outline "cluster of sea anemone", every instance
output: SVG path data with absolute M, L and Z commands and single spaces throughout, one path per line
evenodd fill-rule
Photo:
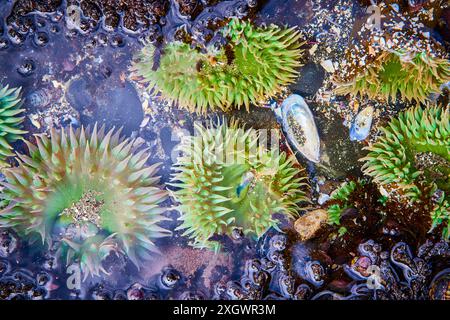
M 154 239 L 169 235 L 168 231 L 157 224 L 164 219 L 162 203 L 168 194 L 158 184 L 157 165 L 147 166 L 148 152 L 140 147 L 137 142 L 120 136 L 120 131 L 91 128 L 51 130 L 50 138 L 44 134 L 35 135 L 35 143 L 25 140 L 29 154 L 16 154 L 17 166 L 6 169 L 0 216 L 0 226 L 13 229 L 32 243 L 41 243 L 68 263 L 79 263 L 85 277 L 108 273 L 102 263 L 112 254 L 125 255 L 138 267 L 157 250 Z M 267 150 L 256 142 L 257 131 L 240 129 L 236 122 L 207 128 L 197 126 L 201 135 L 191 138 L 195 145 L 200 141 L 202 149 L 195 149 L 195 153 L 202 155 L 200 163 L 188 158 L 190 150 L 184 145 L 184 156 L 178 162 L 173 185 L 179 187 L 174 193 L 182 213 L 182 227 L 193 240 L 195 246 L 217 248 L 217 244 L 208 240 L 214 235 L 230 234 L 239 228 L 245 234 L 260 236 L 270 227 L 277 227 L 278 222 L 272 215 L 277 212 L 287 217 L 295 216 L 302 202 L 307 201 L 305 175 L 296 165 L 293 157 Z M 257 28 L 248 23 L 234 19 L 222 31 L 229 42 L 228 46 L 214 51 L 211 47 L 206 53 L 181 42 L 170 43 L 165 47 L 157 70 L 153 70 L 154 50 L 152 45 L 145 46 L 140 55 L 140 62 L 135 65 L 135 72 L 140 75 L 168 99 L 196 112 L 245 106 L 248 110 L 250 105 L 275 94 L 295 79 L 302 51 L 299 32 L 294 29 L 282 29 L 274 25 Z M 0 91 L 0 101 L 2 120 L 0 127 L 4 134 L 0 136 L 0 155 L 14 156 L 9 145 L 25 132 L 16 128 L 22 121 L 19 96 L 20 90 L 9 90 L 7 86 Z M 230 156 L 239 158 L 236 162 L 222 163 L 208 153 L 214 147 Z M 223 134 L 223 141 L 217 145 L 215 134 Z
M 450 80 L 450 63 L 441 44 L 432 38 L 422 24 L 417 23 L 416 20 L 402 14 L 391 7 L 382 3 L 379 7 L 384 18 L 382 28 L 363 26 L 359 35 L 348 49 L 341 68 L 337 71 L 335 80 L 337 84 L 336 93 L 341 94 L 348 94 L 387 102 L 391 101 L 395 102 L 399 96 L 404 101 L 425 103 L 431 94 L 440 92 L 440 86 Z
M 156 240 L 171 234 L 159 224 L 165 219 L 163 203 L 169 194 L 159 183 L 158 164 L 148 165 L 149 153 L 137 140 L 123 137 L 119 130 L 94 127 L 52 129 L 50 135 L 36 134 L 33 142 L 25 141 L 29 153 L 13 155 L 11 144 L 26 133 L 19 128 L 23 121 L 19 90 L 6 87 L 0 88 L 0 166 L 6 167 L 6 157 L 15 156 L 17 166 L 2 169 L 5 179 L 1 196 L 0 227 L 10 228 L 32 243 L 39 243 L 58 254 L 67 264 L 79 263 L 85 278 L 108 273 L 103 263 L 111 254 L 124 255 L 139 268 L 158 251 Z M 263 144 L 257 129 L 247 129 L 234 120 L 195 125 L 195 134 L 184 138 L 180 146 L 180 155 L 173 167 L 170 192 L 176 200 L 181 222 L 178 228 L 193 247 L 219 250 L 222 236 L 259 238 L 270 229 L 280 230 L 280 221 L 297 217 L 309 200 L 307 176 L 294 157 L 277 148 L 269 149 Z M 234 18 L 221 30 L 228 43 L 220 48 L 201 48 L 175 41 L 157 49 L 150 43 L 140 51 L 132 72 L 141 78 L 155 94 L 160 94 L 168 101 L 192 112 L 204 114 L 211 111 L 245 107 L 248 112 L 250 106 L 277 95 L 297 78 L 302 56 L 301 34 L 294 28 L 258 27 Z M 443 228 L 443 237 L 449 239 L 450 207 L 450 107 L 418 106 L 401 112 L 382 129 L 382 133 L 368 149 L 362 168 L 386 197 L 406 198 L 411 202 L 430 201 L 431 228 Z M 410 34 L 395 26 L 403 18 L 395 15 L 392 38 L 382 41 L 376 31 L 367 31 L 362 43 L 349 48 L 349 53 L 357 47 L 357 58 L 343 66 L 337 92 L 387 101 L 400 97 L 408 101 L 425 102 L 430 94 L 439 92 L 442 84 L 450 80 L 450 62 L 443 56 L 439 45 L 419 32 L 417 44 L 410 46 L 406 40 Z M 298 150 L 316 164 L 320 159 L 320 140 L 313 116 L 302 97 L 293 96 L 287 99 L 280 113 L 288 136 L 298 139 Z M 333 192 L 326 207 L 329 225 L 340 226 L 344 210 L 354 207 L 354 196 L 368 181 L 358 180 L 346 182 Z M 343 225 L 339 231 L 341 235 L 348 230 Z M 307 141 L 311 150 L 303 147 Z
M 154 240 L 170 233 L 157 224 L 165 218 L 162 214 L 165 209 L 159 205 L 167 197 L 167 192 L 158 186 L 159 177 L 155 176 L 159 165 L 147 166 L 148 153 L 146 149 L 138 150 L 139 144 L 134 140 L 121 138 L 120 131 L 112 129 L 106 133 L 104 127 L 98 129 L 96 125 L 93 129 L 52 130 L 50 138 L 44 135 L 35 135 L 36 144 L 26 141 L 29 151 L 29 155 L 17 154 L 18 166 L 4 170 L 6 180 L 2 196 L 9 204 L 0 211 L 0 226 L 13 228 L 17 233 L 33 242 L 39 241 L 51 248 L 57 247 L 57 253 L 66 258 L 67 263 L 79 262 L 84 275 L 98 275 L 102 272 L 106 272 L 101 263 L 111 253 L 124 254 L 138 266 L 157 251 Z
M 0 167 L 4 167 L 7 166 L 6 158 L 14 155 L 12 151 L 13 147 L 9 144 L 19 140 L 26 131 L 21 130 L 20 126 L 24 119 L 21 115 L 24 110 L 22 107 L 20 95 L 21 89 L 19 88 L 9 88 L 9 86 L 0 86 Z
M 432 213 L 433 227 L 442 224 L 447 225 L 444 229 L 444 236 L 448 237 L 448 224 L 450 220 L 450 208 L 448 204 L 450 191 L 450 107 L 431 106 L 424 108 L 417 106 L 401 112 L 390 120 L 389 124 L 382 129 L 382 134 L 375 143 L 367 148 L 369 151 L 368 155 L 360 160 L 365 161 L 363 168 L 364 173 L 372 177 L 373 181 L 381 185 L 390 196 L 401 196 L 412 201 L 421 201 L 423 197 L 427 197 L 423 190 L 430 190 L 437 195 L 437 203 Z
M 182 223 L 177 229 L 185 230 L 184 235 L 193 239 L 192 246 L 218 249 L 218 243 L 210 240 L 215 235 L 232 235 L 237 230 L 241 230 L 244 235 L 258 237 L 271 227 L 277 228 L 278 222 L 273 213 L 279 213 L 288 218 L 296 216 L 298 211 L 307 200 L 305 190 L 307 183 L 303 170 L 296 166 L 294 158 L 283 152 L 277 154 L 277 150 L 268 150 L 262 145 L 258 144 L 258 132 L 253 129 L 243 129 L 234 120 L 229 123 L 213 124 L 206 126 L 196 124 L 196 134 L 185 139 L 182 143 L 180 156 L 175 166 L 172 186 L 178 188 L 172 193 L 179 204 Z
M 155 49 L 153 45 L 149 44 L 142 49 L 133 68 L 134 73 L 142 78 L 155 94 L 161 93 L 164 98 L 192 112 L 205 113 L 209 110 L 228 110 L 233 107 L 239 108 L 244 105 L 248 111 L 251 104 L 256 104 L 266 98 L 275 96 L 285 86 L 293 82 L 298 74 L 297 68 L 301 65 L 300 60 L 302 55 L 300 34 L 295 28 L 283 29 L 275 25 L 271 25 L 267 27 L 255 27 L 251 24 L 234 18 L 222 31 L 229 41 L 228 45 L 219 49 L 210 47 L 204 52 L 187 44 L 180 42 L 173 42 L 166 45 L 159 60 L 159 66 L 155 64 L 154 57 Z

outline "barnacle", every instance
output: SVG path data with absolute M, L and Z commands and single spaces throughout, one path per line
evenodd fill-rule
M 303 202 L 307 201 L 305 190 L 307 184 L 304 172 L 295 165 L 295 158 L 289 157 L 283 152 L 278 154 L 276 150 L 270 151 L 258 143 L 258 132 L 253 129 L 245 130 L 234 121 L 217 125 L 211 124 L 207 127 L 196 123 L 196 134 L 183 141 L 181 148 L 182 153 L 174 167 L 173 186 L 177 188 L 172 194 L 179 203 L 178 209 L 181 213 L 182 224 L 177 229 L 185 230 L 184 234 L 194 240 L 192 244 L 197 247 L 206 247 L 218 249 L 218 243 L 209 240 L 214 235 L 231 235 L 234 229 L 241 229 L 245 235 L 260 237 L 269 227 L 277 227 L 278 222 L 272 215 L 279 212 L 288 218 L 296 215 Z
M 146 149 L 136 150 L 140 144 L 135 140 L 120 138 L 120 132 L 113 129 L 105 133 L 104 127 L 98 129 L 96 125 L 92 130 L 88 128 L 61 130 L 52 129 L 50 138 L 44 135 L 35 135 L 36 144 L 26 141 L 30 155 L 17 154 L 19 165 L 5 170 L 6 180 L 2 197 L 9 203 L 0 213 L 0 226 L 12 228 L 31 242 L 38 240 L 52 248 L 56 246 L 59 254 L 65 256 L 68 263 L 79 262 L 85 277 L 105 272 L 101 262 L 111 253 L 123 253 L 138 266 L 154 252 L 158 252 L 153 240 L 169 234 L 166 230 L 156 224 L 165 218 L 161 214 L 165 211 L 160 205 L 168 193 L 158 187 L 159 177 L 155 176 L 159 164 L 147 166 L 146 162 L 149 156 Z
M 383 133 L 374 144 L 367 148 L 369 152 L 367 156 L 361 159 L 364 163 L 363 168 L 364 173 L 372 177 L 375 182 L 386 187 L 385 189 L 394 191 L 412 201 L 419 201 L 423 193 L 424 186 L 436 188 L 445 192 L 443 196 L 447 202 L 450 192 L 450 171 L 449 167 L 450 157 L 450 128 L 449 115 L 450 111 L 448 106 L 444 107 L 431 106 L 426 108 L 415 107 L 399 113 L 396 117 L 392 118 L 387 126 L 382 129 Z M 441 217 L 446 216 L 448 221 L 448 206 L 440 206 L 446 213 L 434 213 L 432 217 L 434 225 L 443 221 Z
M 230 51 L 223 47 L 219 49 L 210 48 L 204 53 L 181 42 L 173 42 L 166 45 L 160 58 L 158 69 L 154 70 L 154 56 L 155 48 L 150 44 L 144 47 L 138 56 L 137 61 L 133 67 L 133 72 L 144 79 L 150 89 L 155 93 L 161 92 L 164 98 L 192 112 L 205 113 L 209 110 L 228 110 L 232 107 L 238 107 L 245 106 L 248 112 L 250 104 L 255 104 L 267 97 L 271 97 L 278 93 L 285 86 L 293 82 L 298 74 L 297 68 L 301 65 L 299 60 L 302 54 L 300 38 L 300 34 L 295 28 L 283 29 L 274 25 L 266 27 L 254 27 L 249 23 L 234 19 L 223 29 L 223 34 L 228 37 Z
M 21 108 L 21 101 L 20 96 L 21 88 L 9 88 L 9 86 L 0 86 L 0 166 L 7 166 L 5 159 L 10 156 L 15 156 L 12 152 L 13 147 L 9 144 L 18 140 L 27 131 L 20 130 L 20 126 L 24 119 L 25 118 L 19 115 L 25 110 Z

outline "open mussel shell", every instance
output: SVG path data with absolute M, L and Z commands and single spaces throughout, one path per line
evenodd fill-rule
M 279 118 L 288 140 L 294 149 L 299 152 L 307 159 L 318 164 L 320 160 L 320 139 L 313 115 L 308 106 L 302 97 L 296 94 L 292 94 L 282 102 L 281 107 L 274 110 Z

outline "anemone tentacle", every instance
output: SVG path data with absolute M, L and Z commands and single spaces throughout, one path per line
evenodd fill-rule
M 13 147 L 9 144 L 21 139 L 22 135 L 26 133 L 26 131 L 21 130 L 20 126 L 25 117 L 20 115 L 26 110 L 20 107 L 22 106 L 20 95 L 21 95 L 21 88 L 10 88 L 8 86 L 0 86 L 0 166 L 3 167 L 8 166 L 6 162 L 6 158 L 15 155 L 12 151 Z
M 340 221 L 343 211 L 352 205 L 348 203 L 350 195 L 352 194 L 359 185 L 363 185 L 365 183 L 363 180 L 359 180 L 356 182 L 354 181 L 344 182 L 335 190 L 330 194 L 330 200 L 339 203 L 334 203 L 327 207 L 328 216 L 328 220 L 329 224 L 340 225 Z

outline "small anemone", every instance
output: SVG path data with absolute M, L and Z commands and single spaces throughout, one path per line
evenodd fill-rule
M 442 238 L 450 241 L 450 197 L 443 192 L 435 192 L 435 194 L 440 194 L 434 202 L 434 205 L 431 211 L 431 215 L 432 223 L 431 230 L 432 230 L 442 225 Z
M 283 87 L 293 82 L 298 74 L 297 68 L 301 66 L 300 59 L 302 55 L 300 34 L 295 28 L 283 29 L 275 25 L 264 27 L 255 27 L 248 23 L 234 18 L 223 30 L 224 35 L 229 38 L 229 46 L 218 49 L 208 48 L 205 53 L 180 42 L 172 42 L 165 46 L 160 58 L 158 69 L 154 64 L 155 48 L 150 44 L 146 45 L 139 54 L 133 68 L 133 72 L 142 78 L 154 93 L 160 92 L 164 98 L 192 112 L 205 113 L 209 110 L 228 110 L 232 107 L 238 107 L 244 106 L 248 112 L 250 104 L 256 104 L 268 97 L 272 97 L 281 91 Z
M 328 216 L 328 220 L 329 224 L 340 225 L 341 216 L 344 210 L 351 207 L 351 204 L 349 202 L 349 198 L 358 186 L 359 185 L 364 185 L 365 182 L 363 180 L 355 182 L 355 181 L 344 182 L 335 190 L 331 193 L 330 197 L 330 201 L 337 202 L 332 204 L 327 208 Z
M 21 107 L 21 100 L 20 96 L 21 92 L 21 88 L 9 88 L 9 86 L 0 86 L 0 166 L 4 167 L 9 165 L 5 162 L 6 158 L 14 155 L 12 151 L 13 147 L 9 144 L 21 139 L 22 135 L 26 133 L 26 131 L 20 130 L 20 126 L 24 119 L 25 118 L 19 115 L 25 111 Z
M 144 260 L 150 258 L 152 252 L 158 252 L 154 240 L 170 233 L 157 225 L 164 219 L 162 213 L 166 210 L 159 205 L 167 197 L 167 192 L 158 188 L 159 177 L 155 176 L 159 165 L 146 166 L 149 155 L 146 149 L 136 150 L 140 145 L 137 141 L 120 137 L 120 130 L 105 131 L 104 127 L 98 130 L 96 124 L 93 129 L 63 129 L 59 131 L 52 129 L 50 138 L 44 135 L 35 135 L 36 144 L 26 141 L 30 155 L 17 154 L 19 165 L 5 170 L 4 192 L 2 196 L 8 204 L 0 213 L 0 226 L 12 228 L 31 242 L 39 240 L 66 258 L 67 264 L 79 262 L 85 277 L 106 272 L 101 263 L 111 253 L 124 254 L 139 267 Z
M 234 121 L 217 125 L 211 123 L 208 127 L 196 123 L 196 134 L 183 141 L 181 147 L 182 153 L 174 167 L 174 173 L 171 185 L 177 188 L 173 194 L 179 205 L 182 223 L 177 229 L 185 230 L 184 235 L 193 239 L 192 246 L 219 249 L 218 243 L 210 240 L 213 235 L 231 235 L 237 229 L 250 236 L 259 237 L 271 227 L 277 228 L 278 222 L 272 214 L 279 213 L 288 218 L 296 216 L 303 203 L 308 201 L 305 191 L 307 184 L 304 171 L 296 165 L 294 156 L 289 157 L 283 152 L 279 153 L 275 150 L 270 151 L 258 143 L 258 132 L 253 129 L 245 130 Z
M 367 156 L 360 160 L 365 162 L 362 168 L 364 173 L 372 177 L 375 182 L 396 194 L 403 196 L 412 201 L 419 201 L 423 195 L 424 188 L 443 191 L 441 204 L 448 203 L 450 191 L 450 123 L 449 119 L 450 107 L 437 107 L 437 106 L 422 108 L 418 106 L 399 113 L 396 117 L 392 118 L 387 126 L 382 129 L 382 134 L 373 145 L 367 148 L 369 152 Z M 449 219 L 448 205 L 439 205 L 432 215 L 433 227 Z

